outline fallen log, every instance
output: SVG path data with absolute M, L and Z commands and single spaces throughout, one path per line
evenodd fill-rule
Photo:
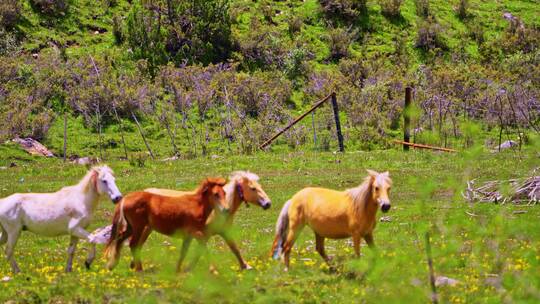
M 421 144 L 412 143 L 399 140 L 394 140 L 394 143 L 413 147 L 414 148 L 428 149 L 440 151 L 449 152 L 458 152 L 458 151 L 453 149 L 447 148 L 438 147 Z

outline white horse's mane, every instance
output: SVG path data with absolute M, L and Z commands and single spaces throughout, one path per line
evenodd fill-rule
M 77 185 L 82 185 L 83 187 L 87 187 L 87 186 L 90 182 L 93 172 L 97 172 L 98 174 L 102 172 L 107 172 L 111 174 L 115 173 L 112 170 L 109 166 L 105 165 L 100 165 L 102 166 L 95 166 L 89 169 L 85 175 L 80 181 Z

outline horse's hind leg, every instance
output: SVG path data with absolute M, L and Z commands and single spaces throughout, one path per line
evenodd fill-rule
M 20 229 L 13 229 L 10 234 L 8 231 L 4 230 L 5 233 L 6 231 L 7 237 L 7 242 L 5 250 L 6 257 L 8 261 L 9 261 L 13 272 L 15 273 L 19 273 L 20 269 L 17 264 L 14 258 L 14 249 L 21 231 Z
M 328 265 L 330 262 L 330 258 L 326 255 L 324 245 L 325 238 L 316 233 L 315 232 L 316 244 L 316 250 Z
M 95 243 L 91 243 L 91 244 L 87 258 L 85 261 L 85 265 L 86 269 L 90 269 L 90 267 L 92 263 L 95 258 L 96 254 L 96 245 Z
M 297 236 L 301 231 L 304 225 L 298 222 L 299 221 L 294 221 L 290 220 L 289 225 L 290 223 L 290 227 L 288 233 L 287 238 L 283 247 L 283 258 L 285 266 L 285 271 L 288 271 L 289 268 L 290 256 L 291 251 Z
M 130 248 L 132 253 L 133 259 L 132 264 L 129 266 L 137 271 L 142 271 L 142 264 L 140 254 L 141 249 L 149 234 L 151 230 L 149 226 L 145 226 L 141 228 L 136 228 L 132 227 L 133 231 L 132 236 L 130 240 Z
M 7 241 L 8 238 L 7 233 L 3 228 L 1 224 L 0 225 L 0 246 L 4 245 Z
M 68 249 L 68 258 L 66 267 L 65 271 L 67 272 L 71 272 L 72 270 L 72 264 L 74 255 L 79 238 L 75 236 L 71 236 L 70 241 L 70 243 Z

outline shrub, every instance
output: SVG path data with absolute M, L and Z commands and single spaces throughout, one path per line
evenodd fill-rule
M 460 19 L 466 19 L 468 16 L 468 12 L 469 4 L 468 0 L 460 0 L 457 8 L 456 11 L 457 14 Z
M 261 69 L 270 69 L 275 68 L 280 69 L 283 67 L 284 59 L 286 53 L 281 36 L 281 32 L 276 30 L 275 28 L 260 24 L 257 19 L 252 19 L 251 30 L 246 37 L 238 37 L 235 39 L 238 45 L 239 52 L 241 56 L 237 60 L 241 62 L 242 66 L 248 70 Z
M 356 38 L 357 32 L 356 30 L 350 31 L 352 30 L 341 28 L 331 28 L 327 38 L 329 43 L 330 49 L 330 60 L 338 60 L 349 56 L 349 47 L 353 40 Z
M 114 15 L 113 18 L 113 30 L 112 30 L 115 41 L 118 45 L 122 44 L 124 40 L 124 35 L 123 31 L 122 18 L 118 15 Z
M 400 10 L 404 0 L 384 0 L 380 3 L 381 5 L 381 10 L 383 15 L 389 18 L 397 18 L 401 16 L 401 12 Z
M 8 29 L 14 26 L 20 16 L 20 5 L 18 0 L 2 0 L 0 3 L 0 28 Z
M 327 18 L 334 19 L 340 19 L 347 22 L 351 22 L 355 20 L 359 15 L 363 14 L 367 14 L 367 0 L 319 0 L 323 12 Z
M 68 10 L 69 6 L 69 4 L 67 0 L 31 0 L 32 5 L 36 8 L 42 13 L 46 15 L 52 15 L 50 16 L 60 15 L 64 15 L 67 10 Z
M 417 32 L 416 47 L 426 50 L 430 50 L 438 48 L 444 49 L 446 46 L 443 36 L 443 29 L 441 25 L 437 23 L 433 17 L 429 16 L 426 20 L 419 21 Z
M 0 56 L 6 55 L 15 52 L 18 48 L 18 42 L 14 33 L 7 31 L 4 29 L 0 27 Z
M 507 19 L 509 20 L 509 25 L 505 31 L 499 42 L 501 47 L 505 52 L 509 53 L 513 53 L 517 51 L 521 51 L 524 53 L 530 53 L 536 50 L 540 44 L 540 29 L 533 27 L 526 26 L 519 18 L 510 15 Z
M 428 18 L 431 14 L 429 4 L 429 0 L 415 0 L 416 10 L 417 15 L 420 17 L 424 18 Z
M 229 0 L 205 0 L 193 1 L 171 0 L 165 3 L 161 2 L 152 5 L 145 2 L 133 5 L 126 22 L 127 32 L 126 39 L 134 54 L 137 59 L 147 59 L 152 73 L 156 72 L 156 67 L 169 61 L 173 61 L 177 64 L 200 62 L 204 64 L 223 61 L 227 59 L 232 48 L 231 37 L 231 23 L 228 13 Z
M 293 80 L 297 79 L 301 77 L 305 77 L 310 71 L 310 67 L 307 60 L 313 59 L 313 55 L 310 51 L 303 47 L 298 47 L 288 52 L 285 57 L 284 64 L 284 72 L 288 79 Z
M 468 25 L 469 29 L 469 34 L 472 39 L 479 45 L 483 44 L 485 42 L 484 31 L 484 30 L 481 24 L 476 23 L 472 23 Z
M 289 33 L 291 36 L 301 31 L 303 25 L 303 21 L 302 17 L 295 15 L 288 19 L 288 29 Z

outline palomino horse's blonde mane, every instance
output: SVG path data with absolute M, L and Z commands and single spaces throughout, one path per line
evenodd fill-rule
M 229 181 L 224 187 L 224 188 L 226 195 L 226 202 L 229 207 L 229 208 L 233 207 L 233 201 L 235 192 L 236 194 L 236 189 L 235 189 L 237 182 L 240 182 L 243 178 L 247 178 L 249 180 L 257 182 L 259 180 L 259 176 L 255 174 L 248 171 L 233 171 L 229 177 Z
M 251 172 L 247 171 L 234 171 L 236 172 L 232 172 L 229 178 L 231 180 L 235 180 L 235 181 L 242 178 L 246 178 L 249 180 L 253 181 L 257 181 L 259 180 L 259 176 Z
M 361 211 L 365 206 L 369 198 L 371 191 L 372 180 L 373 176 L 368 175 L 360 185 L 354 188 L 347 189 L 346 192 L 350 196 L 357 211 Z M 391 180 L 387 174 L 378 174 L 375 178 L 374 182 L 380 184 L 385 183 L 392 184 Z
M 361 211 L 365 205 L 369 197 L 369 195 L 371 191 L 371 176 L 367 176 L 362 183 L 358 186 L 354 188 L 347 189 L 346 191 L 347 193 L 351 198 L 353 202 L 354 206 L 357 211 Z

